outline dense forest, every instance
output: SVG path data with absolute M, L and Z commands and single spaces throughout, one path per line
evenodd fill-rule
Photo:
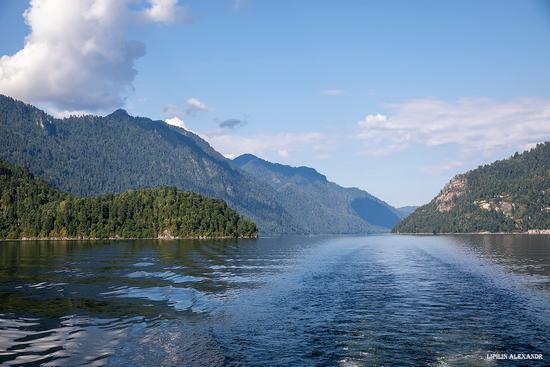
M 394 232 L 408 233 L 475 232 L 524 232 L 529 230 L 550 229 L 550 142 L 545 142 L 526 152 L 516 154 L 508 159 L 497 161 L 488 165 L 481 166 L 476 169 L 456 177 L 428 204 L 421 207 L 395 227 Z
M 311 168 L 303 167 L 297 169 L 290 167 L 280 175 L 289 185 L 284 187 L 262 179 L 251 163 L 244 167 L 224 157 L 198 136 L 186 130 L 146 118 L 130 116 L 123 109 L 106 116 L 74 116 L 63 119 L 57 119 L 32 106 L 0 94 L 0 158 L 25 167 L 57 189 L 80 196 L 91 196 L 121 192 L 134 188 L 169 186 L 224 200 L 231 207 L 255 221 L 263 234 L 358 233 L 387 230 L 398 220 L 399 213 L 385 203 L 360 190 L 341 188 L 333 183 L 316 180 L 321 175 Z M 279 170 L 283 165 L 272 165 Z
M 0 160 L 0 238 L 145 238 L 186 238 L 209 237 L 255 237 L 257 233 L 256 225 L 228 207 L 224 200 L 207 198 L 198 194 L 180 191 L 172 187 L 130 190 L 122 193 L 82 198 L 56 190 L 41 179 L 34 177 L 28 170 Z
M 57 119 L 31 105 L 0 95 L 0 159 L 28 168 L 33 174 L 44 179 L 55 188 L 80 196 L 94 196 L 111 193 L 117 193 L 136 188 L 170 186 L 215 198 L 223 199 L 231 207 L 255 221 L 263 233 L 289 233 L 304 232 L 298 220 L 277 202 L 274 190 L 237 168 L 227 159 L 210 147 L 208 143 L 189 131 L 147 118 L 130 116 L 123 110 L 118 110 L 107 116 L 74 116 L 63 119 Z

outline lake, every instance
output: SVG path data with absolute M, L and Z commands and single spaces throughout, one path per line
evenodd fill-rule
M 0 365 L 216 366 L 550 366 L 550 236 L 503 235 L 414 236 L 371 235 L 367 236 L 261 238 L 257 240 L 137 241 L 0 242 Z M 521 360 L 499 359 L 521 354 L 542 355 L 542 359 Z

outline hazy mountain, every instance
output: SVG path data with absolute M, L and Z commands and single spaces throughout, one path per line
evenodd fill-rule
M 402 218 L 404 218 L 413 213 L 418 207 L 419 206 L 402 206 L 404 207 L 400 207 L 396 208 Z
M 245 154 L 233 159 L 234 163 L 250 174 L 274 188 L 277 192 L 277 201 L 296 217 L 301 219 L 301 224 L 310 231 L 314 233 L 352 233 L 388 229 L 393 227 L 400 219 L 398 211 L 389 205 L 366 192 L 355 188 L 344 188 L 332 182 L 312 168 L 306 167 L 295 167 L 269 162 L 250 154 Z
M 0 95 L 0 158 L 28 168 L 34 174 L 61 190 L 83 196 L 121 192 L 131 188 L 171 186 L 209 196 L 224 199 L 231 207 L 256 221 L 262 233 L 300 233 L 305 231 L 277 201 L 277 193 L 273 188 L 251 177 L 214 150 L 208 143 L 188 131 L 146 118 L 129 116 L 123 109 L 104 117 L 94 116 L 71 117 L 63 119 L 57 119 L 32 106 L 5 96 Z
M 396 226 L 395 231 L 404 233 L 417 232 L 511 232 L 544 229 L 550 229 L 550 142 L 546 142 L 533 149 L 493 163 L 454 177 L 429 204 L 422 206 Z

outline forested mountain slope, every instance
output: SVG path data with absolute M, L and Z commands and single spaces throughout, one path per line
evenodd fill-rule
M 457 176 L 450 181 L 430 203 L 419 208 L 395 227 L 394 231 L 404 233 L 433 232 L 522 232 L 531 230 L 550 229 L 550 141 L 538 145 L 531 150 L 516 154 L 508 159 L 497 161 Z
M 27 168 L 33 173 L 60 190 L 83 196 L 122 192 L 131 188 L 170 186 L 224 200 L 233 208 L 256 221 L 261 231 L 265 233 L 299 233 L 304 231 L 296 220 L 276 201 L 276 193 L 271 187 L 256 180 L 239 169 L 209 146 L 207 142 L 186 130 L 171 126 L 161 121 L 155 121 L 145 118 L 129 116 L 124 110 L 118 110 L 107 116 L 86 116 L 57 119 L 32 106 L 5 96 L 0 95 L 0 158 Z
M 118 110 L 107 116 L 82 116 L 57 119 L 32 106 L 0 94 L 0 158 L 25 167 L 57 189 L 81 196 L 89 196 L 120 192 L 133 188 L 149 188 L 169 186 L 225 200 L 229 206 L 255 221 L 263 234 L 302 233 L 359 233 L 388 230 L 398 221 L 400 213 L 382 201 L 359 189 L 345 189 L 327 180 L 313 169 L 305 167 L 298 168 L 288 167 L 287 172 L 276 172 L 282 165 L 272 165 L 269 169 L 276 168 L 274 172 L 284 185 L 276 185 L 271 179 L 267 179 L 254 168 L 257 162 L 245 165 L 227 159 L 217 152 L 204 140 L 189 131 L 146 118 L 129 116 L 124 110 Z

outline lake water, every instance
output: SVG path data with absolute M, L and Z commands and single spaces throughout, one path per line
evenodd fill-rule
M 294 237 L 231 241 L 150 241 L 0 242 L 0 365 L 217 366 L 550 366 L 550 236 L 496 235 L 430 236 L 372 235 L 360 237 Z M 488 360 L 487 354 L 543 354 L 543 360 Z

